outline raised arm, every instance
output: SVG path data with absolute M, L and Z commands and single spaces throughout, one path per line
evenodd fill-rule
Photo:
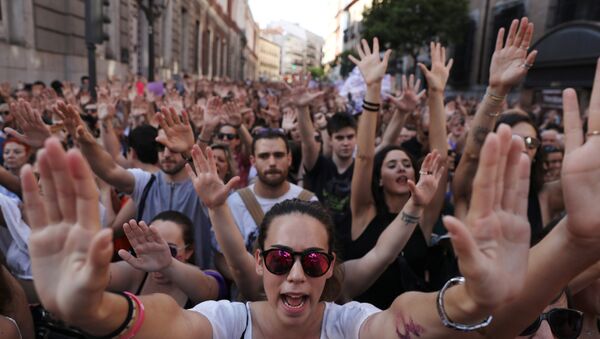
M 527 257 L 529 246 L 530 227 L 527 221 L 526 206 L 530 165 L 528 157 L 522 153 L 524 147 L 522 141 L 511 138 L 510 128 L 502 128 L 497 135 L 493 133 L 488 136 L 482 150 L 482 158 L 474 180 L 472 201 L 465 224 L 453 217 L 444 217 L 444 222 L 451 235 L 451 239 L 465 280 L 452 287 L 446 285 L 439 295 L 432 293 L 408 292 L 399 296 L 388 310 L 371 316 L 361 329 L 361 338 L 389 336 L 394 333 L 401 337 L 438 338 L 469 338 L 473 333 L 460 332 L 444 325 L 442 319 L 470 327 L 484 322 L 494 310 L 515 298 L 522 289 L 527 271 Z
M 344 267 L 343 296 L 353 298 L 362 293 L 374 283 L 390 264 L 394 262 L 408 241 L 421 217 L 425 206 L 432 200 L 444 171 L 439 153 L 435 151 L 426 156 L 421 167 L 421 172 L 428 173 L 421 176 L 417 184 L 409 180 L 408 185 L 411 193 L 411 197 L 398 215 L 379 237 L 374 247 L 364 256 L 358 259 L 350 260 L 343 263 Z
M 301 80 L 292 87 L 288 88 L 289 92 L 288 97 L 289 103 L 296 109 L 298 122 L 298 127 L 300 132 L 301 142 L 302 163 L 307 171 L 312 170 L 319 156 L 319 145 L 315 139 L 315 130 L 312 122 L 310 116 L 309 104 L 322 95 L 325 92 L 310 92 L 307 87 L 311 77 L 306 76 L 304 80 Z
M 407 81 L 406 75 L 402 75 L 402 92 L 398 98 L 391 96 L 389 96 L 390 101 L 396 109 L 389 124 L 386 128 L 382 137 L 382 142 L 376 148 L 375 153 L 387 146 L 395 143 L 396 142 L 405 123 L 407 115 L 414 111 L 425 94 L 425 90 L 419 91 L 421 81 L 418 78 L 415 83 L 415 78 L 412 73 Z
M 526 75 L 528 70 L 533 64 L 538 51 L 527 53 L 533 36 L 533 24 L 525 17 L 520 22 L 514 19 L 511 25 L 505 42 L 504 37 L 505 30 L 501 27 L 498 32 L 495 49 L 490 63 L 489 82 L 487 90 L 473 120 L 462 157 L 457 167 L 453 182 L 453 191 L 455 199 L 458 208 L 456 215 L 461 219 L 466 211 L 466 204 L 469 200 L 472 180 L 476 170 L 481 148 L 487 134 L 494 129 L 497 117 L 501 112 L 503 103 L 511 88 L 519 84 Z
M 436 150 L 440 155 L 443 163 L 447 163 L 447 153 L 448 149 L 447 136 L 446 117 L 444 107 L 444 92 L 453 62 L 453 58 L 446 62 L 446 49 L 439 43 L 431 42 L 430 46 L 431 62 L 431 69 L 427 69 L 426 65 L 420 64 L 418 65 L 425 76 L 428 87 L 428 103 L 430 119 L 428 136 L 430 150 Z M 420 222 L 420 226 L 425 236 L 425 239 L 430 239 L 433 228 L 439 217 L 444 203 L 447 183 L 447 168 L 443 171 L 440 184 L 435 195 L 425 210 Z
M 5 128 L 5 132 L 11 136 L 35 149 L 41 148 L 43 145 L 45 140 L 51 136 L 50 127 L 43 122 L 40 112 L 37 110 L 32 108 L 30 104 L 23 99 L 19 99 L 18 102 L 14 102 L 10 104 L 10 111 L 16 122 L 17 126 L 21 129 L 23 133 L 21 133 L 9 127 Z
M 246 251 L 243 238 L 234 220 L 226 201 L 228 194 L 239 181 L 239 177 L 235 177 L 225 184 L 219 179 L 211 148 L 207 148 L 204 154 L 196 144 L 192 150 L 195 172 L 188 163 L 186 168 L 198 195 L 209 209 L 209 214 L 217 241 L 220 246 L 235 281 L 242 294 L 247 300 L 259 300 L 262 289 L 262 281 L 256 272 L 254 257 Z
M 100 218 L 98 206 L 98 191 L 88 164 L 76 149 L 65 153 L 59 140 L 51 138 L 45 142 L 45 148 L 39 154 L 38 160 L 42 188 L 44 193 L 43 198 L 31 168 L 28 164 L 23 168 L 21 177 L 23 185 L 25 208 L 32 229 L 29 244 L 35 287 L 45 308 L 58 318 L 95 336 L 104 336 L 114 331 L 127 321 L 129 303 L 125 297 L 105 291 L 109 278 L 109 266 L 112 253 L 112 234 L 109 228 L 100 230 Z M 161 294 L 139 297 L 144 306 L 144 321 L 139 310 L 133 317 L 133 322 L 142 322 L 137 336 L 147 338 L 163 338 L 167 337 L 190 338 L 198 337 L 211 338 L 212 329 L 207 319 L 200 314 L 181 309 L 172 298 Z
M 514 337 L 531 323 L 541 312 L 572 279 L 596 263 L 600 258 L 600 211 L 597 207 L 597 202 L 600 195 L 600 183 L 597 179 L 600 175 L 600 113 L 600 58 L 596 69 L 589 110 L 587 141 L 584 140 L 576 92 L 572 89 L 563 90 L 563 105 L 565 129 L 565 154 L 561 176 L 561 181 L 567 216 L 539 244 L 532 248 L 529 258 L 529 267 L 525 288 L 513 302 L 498 310 L 495 322 L 487 333 L 490 338 Z
M 352 239 L 356 239 L 364 230 L 369 222 L 376 214 L 376 208 L 373 196 L 371 192 L 371 186 L 375 147 L 374 146 L 377 123 L 378 109 L 372 109 L 380 105 L 380 98 L 381 82 L 385 74 L 391 49 L 385 52 L 383 59 L 379 58 L 379 44 L 378 39 L 374 37 L 372 53 L 366 40 L 361 40 L 362 46 L 357 46 L 360 61 L 349 54 L 350 60 L 358 66 L 368 89 L 363 102 L 372 104 L 364 107 L 359 122 L 357 134 L 357 150 L 351 187 Z
M 138 224 L 135 220 L 131 220 L 123 226 L 124 231 L 136 254 L 136 257 L 124 250 L 119 250 L 118 255 L 134 268 L 148 272 L 159 272 L 185 293 L 188 297 L 196 303 L 207 300 L 213 300 L 218 298 L 219 294 L 219 285 L 214 277 L 206 275 L 196 266 L 182 262 L 172 256 L 167 243 L 162 237 L 156 228 L 148 227 L 143 220 Z
M 107 183 L 121 191 L 129 194 L 133 192 L 135 184 L 135 180 L 134 176 L 115 162 L 109 153 L 104 150 L 95 140 L 87 129 L 74 106 L 59 102 L 55 109 L 55 113 L 62 117 L 69 132 L 78 143 L 82 152 L 95 174 Z

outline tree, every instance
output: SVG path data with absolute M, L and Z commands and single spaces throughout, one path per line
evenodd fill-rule
M 310 72 L 312 79 L 318 80 L 322 80 L 325 76 L 325 71 L 323 67 L 321 66 L 312 66 L 314 67 L 309 67 L 308 70 Z
M 359 57 L 356 52 L 352 50 L 347 50 L 336 56 L 336 58 L 329 64 L 331 68 L 336 67 L 339 63 L 340 67 L 340 74 L 344 79 L 350 73 L 355 66 L 347 56 L 352 55 L 357 58 Z
M 421 49 L 428 46 L 431 40 L 441 41 L 444 45 L 455 44 L 461 41 L 465 33 L 468 21 L 468 0 L 375 0 L 372 7 L 363 13 L 363 37 L 369 41 L 374 37 L 378 37 L 382 46 L 395 50 L 398 55 L 408 54 L 413 58 L 416 71 L 416 59 Z

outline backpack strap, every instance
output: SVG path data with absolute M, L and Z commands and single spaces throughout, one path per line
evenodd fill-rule
M 297 197 L 297 199 L 305 201 L 309 201 L 314 197 L 314 193 L 309 191 L 305 189 L 303 189 Z
M 260 225 L 264 217 L 264 213 L 260 205 L 251 189 L 248 186 L 237 191 L 250 214 L 255 222 L 257 226 Z
M 144 188 L 143 192 L 142 193 L 138 207 L 137 220 L 138 221 L 142 220 L 142 216 L 145 208 L 145 202 L 147 198 L 150 189 L 156 179 L 156 175 L 152 174 L 150 179 Z

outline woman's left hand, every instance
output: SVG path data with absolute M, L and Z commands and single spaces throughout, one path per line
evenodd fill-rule
M 524 147 L 523 141 L 512 137 L 511 129 L 505 125 L 501 125 L 496 133 L 488 134 L 482 149 L 478 169 L 473 182 L 473 191 L 469 209 L 464 223 L 453 217 L 444 217 L 444 223 L 450 234 L 454 249 L 458 257 L 460 270 L 466 280 L 465 289 L 478 310 L 491 311 L 517 295 L 524 286 L 526 276 L 530 239 L 530 228 L 527 216 L 530 164 L 529 158 L 523 153 Z
M 419 180 L 416 185 L 413 181 L 408 180 L 408 184 L 411 194 L 411 198 L 414 204 L 422 207 L 428 205 L 437 190 L 441 178 L 444 171 L 439 152 L 435 150 L 428 154 L 423 161 L 420 171 L 420 175 Z
M 165 270 L 172 262 L 173 258 L 170 252 L 167 242 L 161 237 L 156 228 L 150 228 L 143 220 L 139 224 L 134 220 L 130 220 L 129 223 L 124 223 L 123 228 L 125 233 L 137 256 L 134 256 L 127 251 L 121 249 L 118 253 L 120 257 L 134 268 L 148 272 L 155 272 Z

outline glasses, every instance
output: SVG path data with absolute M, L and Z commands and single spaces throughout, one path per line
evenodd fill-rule
M 523 138 L 525 145 L 527 149 L 537 149 L 540 145 L 541 144 L 539 140 L 537 138 L 528 136 L 524 136 L 521 138 Z
M 230 141 L 238 138 L 238 135 L 233 133 L 223 133 L 219 132 L 218 134 L 217 132 L 217 138 L 220 140 L 224 140 L 226 139 Z
M 301 265 L 306 275 L 316 278 L 322 276 L 328 271 L 334 256 L 330 253 L 327 253 L 312 249 L 301 252 L 297 252 L 281 248 L 274 248 L 264 251 L 262 249 L 261 254 L 264 260 L 265 266 L 270 273 L 277 275 L 283 275 L 288 273 L 292 268 L 295 262 L 295 257 L 299 256 Z
M 168 243 L 168 246 L 171 254 L 173 258 L 176 258 L 180 250 L 182 250 L 186 248 L 188 246 L 178 247 L 176 245 L 172 243 Z
M 157 142 L 156 144 L 156 148 L 157 152 L 163 152 L 165 150 L 166 146 L 162 144 Z
M 535 333 L 539 328 L 543 320 L 547 320 L 553 335 L 559 339 L 574 339 L 580 336 L 583 322 L 583 313 L 577 310 L 561 308 L 555 308 L 546 313 L 542 313 L 535 321 L 520 334 L 520 336 L 529 336 Z

